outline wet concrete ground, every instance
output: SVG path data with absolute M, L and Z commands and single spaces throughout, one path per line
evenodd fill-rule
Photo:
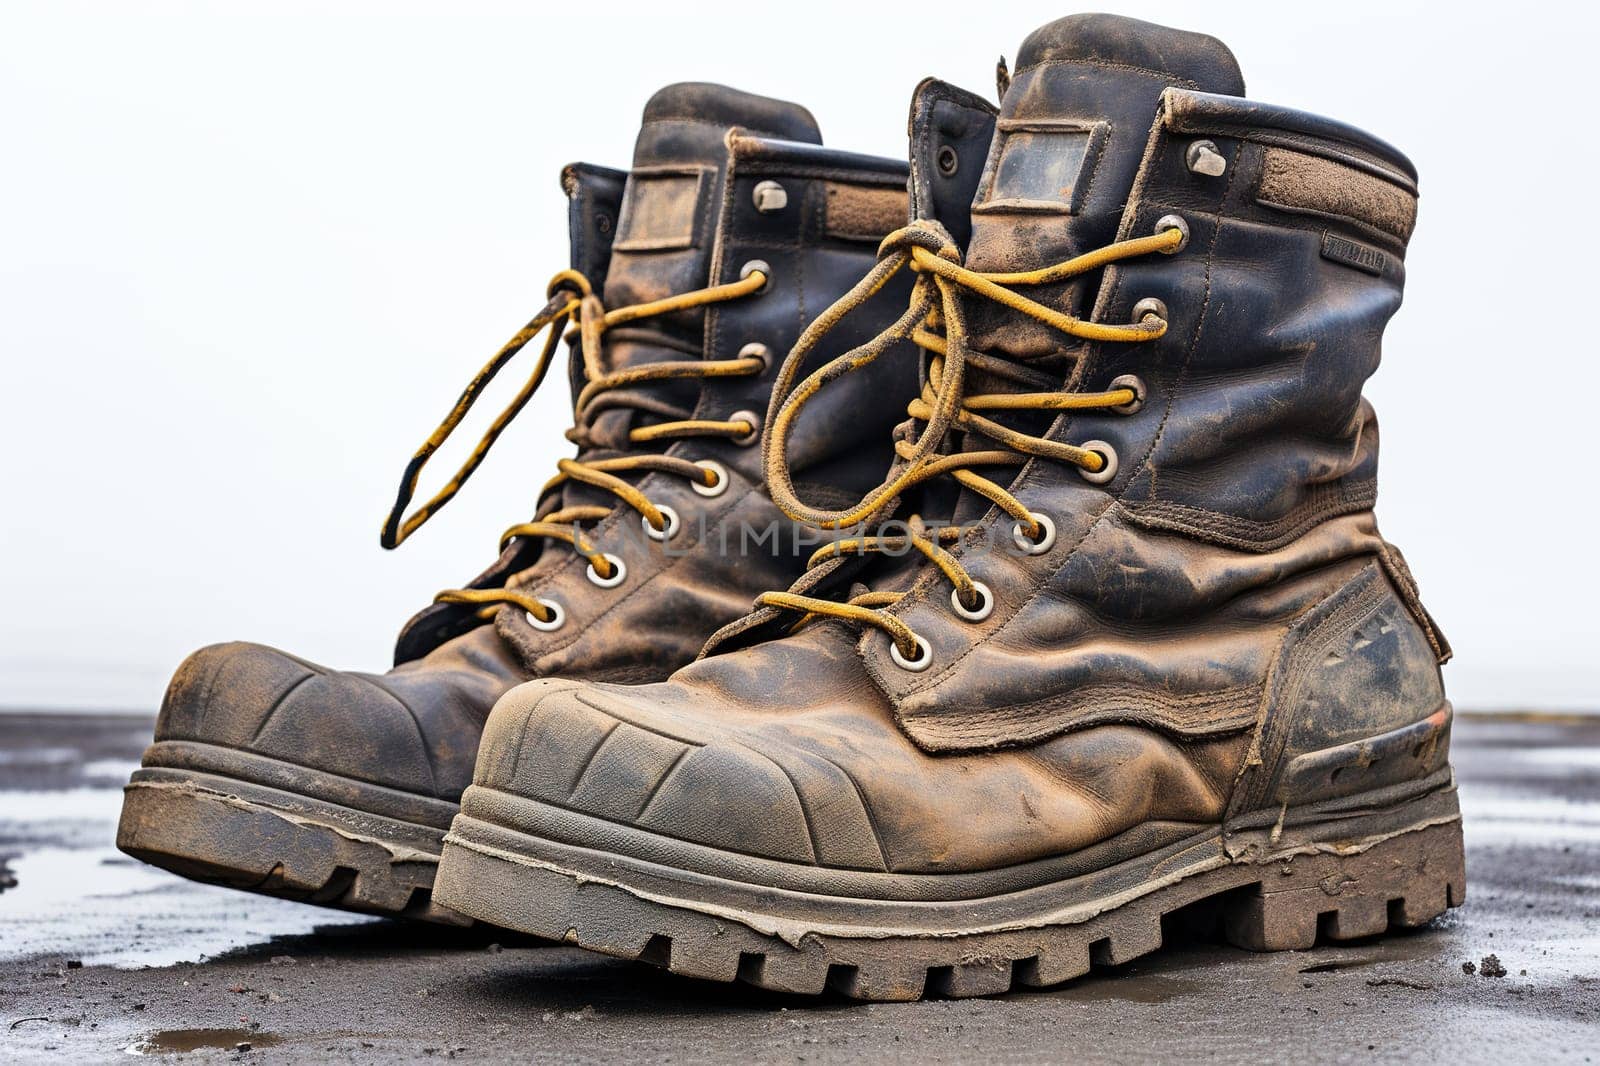
M 487 1060 L 834 1061 L 1600 1062 L 1600 718 L 1530 721 L 1462 716 L 1453 745 L 1465 808 L 1469 885 L 1467 906 L 1416 934 L 1302 952 L 1256 955 L 1219 945 L 1196 914 L 1190 927 L 1173 927 L 1164 951 L 1126 967 L 1095 972 L 1058 990 L 988 999 L 864 1006 L 837 999 L 811 1001 L 683 980 L 643 967 L 487 931 L 466 934 L 374 920 L 197 885 L 122 857 L 111 845 L 121 786 L 150 732 L 146 718 L 0 715 L 0 963 L 0 1060 L 104 1061 L 134 1053 L 245 1061 L 410 1061 L 432 1057 Z

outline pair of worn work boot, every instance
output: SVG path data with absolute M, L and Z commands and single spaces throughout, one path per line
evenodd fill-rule
M 1417 197 L 1413 166 L 1390 145 L 1337 121 L 1246 100 L 1237 61 L 1215 38 L 1095 14 L 1051 22 L 1024 41 L 995 109 L 978 96 L 930 79 L 914 93 L 907 166 L 823 149 L 803 109 L 706 85 L 670 86 L 649 103 L 630 172 L 568 167 L 573 267 L 555 277 L 548 306 L 484 370 L 409 469 L 384 541 L 397 543 L 450 497 L 571 336 L 576 458 L 560 461 L 532 519 L 509 529 L 493 566 L 412 619 L 386 675 L 337 673 L 259 645 L 217 645 L 181 666 L 125 805 L 119 843 L 131 853 L 191 876 L 315 902 L 450 921 L 481 920 L 706 978 L 875 999 L 984 994 L 1059 982 L 1158 948 L 1164 915 L 1206 906 L 1233 943 L 1271 951 L 1419 925 L 1463 900 L 1463 855 L 1440 667 L 1449 650 L 1375 519 L 1377 420 L 1361 394 L 1400 294 Z M 421 466 L 500 365 L 523 344 L 538 349 L 534 376 L 444 491 L 405 517 Z

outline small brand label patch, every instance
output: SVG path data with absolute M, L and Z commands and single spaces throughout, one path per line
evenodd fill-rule
M 1325 232 L 1320 252 L 1324 258 L 1355 268 L 1374 275 L 1382 275 L 1388 261 L 1387 255 L 1383 251 Z

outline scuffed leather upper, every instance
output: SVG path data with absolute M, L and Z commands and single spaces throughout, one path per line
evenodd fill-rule
M 1191 234 L 1184 248 L 1027 291 L 1029 297 L 1101 322 L 1133 322 L 1138 301 L 1156 297 L 1167 307 L 1168 332 L 1153 344 L 1068 343 L 1045 325 L 975 296 L 966 301 L 974 349 L 1059 372 L 1066 390 L 1102 392 L 1120 375 L 1138 374 L 1147 392 L 1137 412 L 1070 412 L 1027 429 L 1059 442 L 1109 441 L 1121 461 L 1111 481 L 1095 485 L 1069 464 L 1032 459 L 1008 487 L 1028 507 L 1054 520 L 1055 544 L 1040 555 L 1008 550 L 1012 519 L 971 494 L 956 509 L 977 524 L 954 554 L 995 595 L 992 615 L 973 623 L 952 611 L 949 581 L 932 565 L 839 566 L 832 596 L 849 596 L 844 580 L 909 592 L 889 608 L 932 647 L 932 667 L 916 673 L 893 663 L 886 634 L 830 621 L 773 639 L 778 615 L 770 611 L 723 630 L 704 658 L 664 683 L 632 689 L 541 682 L 513 690 L 497 708 L 476 783 L 693 841 L 796 862 L 870 866 L 874 840 L 890 870 L 991 869 L 1090 845 L 1146 821 L 1211 822 L 1276 801 L 1277 768 L 1297 753 L 1402 727 L 1433 714 L 1444 698 L 1437 665 L 1447 653 L 1397 552 L 1380 537 L 1373 514 L 1378 429 L 1360 388 L 1377 365 L 1381 331 L 1399 305 L 1416 178 L 1407 160 L 1377 139 L 1330 121 L 1243 100 L 1237 64 L 1218 41 L 1110 16 L 1076 16 L 1030 37 L 1002 104 L 986 169 L 976 191 L 966 266 L 983 271 L 1025 271 L 1156 229 L 1164 215 L 1181 216 Z M 1227 161 L 1220 177 L 1189 170 L 1186 153 L 1202 137 Z M 916 116 L 938 113 L 926 102 L 913 106 L 913 153 L 935 150 L 938 136 L 917 140 Z M 919 211 L 938 211 L 938 198 L 914 187 Z M 1420 776 L 1443 765 L 1442 749 L 1414 768 Z M 807 594 L 827 593 L 827 576 L 812 575 Z
M 486 710 L 506 689 L 529 676 L 489 628 L 482 627 L 386 674 L 333 671 L 263 645 L 239 642 L 208 646 L 182 663 L 169 686 L 157 724 L 156 741 L 190 740 L 238 749 L 396 789 L 436 797 L 457 797 L 470 780 Z
M 1170 741 L 1119 725 L 1071 734 L 1042 745 L 994 754 L 929 758 L 898 729 L 885 700 L 863 681 L 852 638 L 829 626 L 688 666 L 666 683 L 632 687 L 543 679 L 517 687 L 498 703 L 485 732 L 477 783 L 700 844 L 796 863 L 903 873 L 972 872 L 1071 852 L 1154 819 L 1197 825 L 1218 821 L 1226 803 L 1230 771 L 1245 743 L 1238 735 L 1179 751 Z
M 628 574 L 619 588 L 601 588 L 587 577 L 588 563 L 563 543 L 515 540 L 472 587 L 506 585 L 560 603 L 566 623 L 554 632 L 536 631 L 518 611 L 503 610 L 494 624 L 481 624 L 470 607 L 437 604 L 416 615 L 399 638 L 394 670 L 381 675 L 335 672 L 256 644 L 217 645 L 197 653 L 177 672 L 158 720 L 157 739 L 198 741 L 244 750 L 407 791 L 454 799 L 467 782 L 483 722 L 496 697 L 517 682 L 543 673 L 632 682 L 661 679 L 694 657 L 710 632 L 748 610 L 755 594 L 794 579 L 810 549 L 797 547 L 786 522 L 762 490 L 758 449 L 716 437 L 660 445 L 668 454 L 723 464 L 730 486 L 714 499 L 695 494 L 686 478 L 653 473 L 633 481 L 655 504 L 671 506 L 682 518 L 682 530 L 664 546 L 643 537 L 638 513 L 606 493 L 572 481 L 539 502 L 541 515 L 572 503 L 604 503 L 615 512 L 586 532 L 593 543 L 622 557 Z M 602 288 L 607 307 L 619 307 L 737 279 L 745 262 L 767 262 L 772 280 L 759 295 L 609 331 L 602 350 L 607 372 L 667 359 L 732 360 L 750 342 L 766 344 L 778 359 L 807 324 L 870 265 L 878 240 L 907 217 L 905 164 L 823 149 L 810 115 L 797 106 L 709 85 L 686 84 L 663 89 L 647 106 L 632 170 L 628 174 L 580 164 L 561 175 L 570 203 L 573 266 Z M 885 366 L 853 401 L 841 394 L 804 445 L 806 477 L 827 490 L 846 494 L 875 477 L 890 455 L 888 435 L 912 382 L 910 368 Z M 647 384 L 632 391 L 643 399 L 687 406 L 697 419 L 728 420 L 738 411 L 765 411 L 774 365 L 759 376 Z M 618 406 L 599 415 L 578 455 L 585 462 L 638 450 L 627 434 L 642 416 L 637 407 Z M 781 211 L 758 211 L 752 189 L 762 180 L 780 182 L 789 200 Z M 889 297 L 863 316 L 862 330 L 878 329 L 897 308 Z M 879 408 L 875 393 L 896 398 Z

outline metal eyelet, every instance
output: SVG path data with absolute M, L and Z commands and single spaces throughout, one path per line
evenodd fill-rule
M 788 200 L 786 189 L 779 183 L 771 180 L 763 180 L 755 185 L 752 190 L 752 197 L 755 208 L 760 214 L 771 214 L 782 210 L 787 206 Z
M 1158 219 L 1155 225 L 1155 232 L 1159 234 L 1171 229 L 1178 229 L 1182 236 L 1180 241 L 1177 245 L 1162 250 L 1164 254 L 1175 254 L 1183 249 L 1188 244 L 1190 237 L 1190 231 L 1185 219 L 1175 214 L 1169 214 Z
M 757 271 L 763 274 L 765 280 L 760 289 L 754 291 L 759 292 L 764 292 L 771 286 L 772 270 L 769 264 L 763 260 L 751 260 L 741 267 L 738 280 L 744 280 Z
M 547 621 L 542 621 L 530 611 L 525 613 L 526 620 L 531 627 L 542 632 L 551 632 L 559 629 L 565 624 L 566 616 L 564 609 L 558 601 L 544 598 L 537 598 L 538 602 L 551 612 L 551 618 Z
M 641 514 L 641 520 L 645 535 L 653 540 L 664 542 L 675 536 L 679 529 L 681 522 L 678 514 L 672 507 L 660 503 L 656 507 L 666 521 L 665 528 L 658 531 L 650 523 L 648 518 Z
M 750 342 L 741 347 L 737 354 L 738 358 L 742 359 L 753 358 L 761 360 L 763 364 L 763 374 L 772 366 L 772 352 L 769 346 L 759 342 Z
M 725 493 L 729 484 L 729 475 L 725 467 L 712 459 L 695 460 L 695 465 L 713 472 L 717 476 L 714 484 L 708 486 L 698 481 L 691 481 L 690 486 L 695 493 L 703 497 L 710 498 L 718 497 Z
M 758 443 L 761 437 L 762 420 L 760 415 L 753 411 L 747 410 L 740 410 L 730 415 L 727 421 L 734 422 L 745 421 L 753 428 L 749 433 L 741 437 L 732 438 L 733 443 L 742 447 L 748 447 Z
M 1142 379 L 1135 375 L 1127 374 L 1118 376 L 1109 383 L 1106 391 L 1115 391 L 1121 389 L 1131 390 L 1135 395 L 1134 399 L 1128 403 L 1117 407 L 1109 408 L 1112 412 L 1124 415 L 1132 415 L 1142 409 L 1148 394 L 1147 386 Z
M 611 553 L 601 553 L 606 560 L 612 565 L 612 577 L 602 577 L 591 562 L 587 569 L 587 578 L 595 585 L 602 588 L 613 588 L 618 586 L 626 579 L 627 571 L 626 566 L 622 559 Z
M 950 596 L 953 609 L 957 615 L 969 622 L 981 622 L 990 616 L 994 608 L 995 600 L 992 591 L 984 582 L 974 580 L 973 587 L 978 596 L 979 606 L 970 610 L 962 601 L 958 589 L 952 589 Z
M 1152 297 L 1147 297 L 1137 301 L 1132 310 L 1132 322 L 1136 325 L 1142 324 L 1145 318 L 1150 315 L 1155 315 L 1164 323 L 1170 323 L 1167 306 L 1162 300 Z
M 911 672 L 921 672 L 927 669 L 932 663 L 932 653 L 930 645 L 920 635 L 912 634 L 919 652 L 916 659 L 907 659 L 901 652 L 897 643 L 891 637 L 890 644 L 890 656 L 893 662 L 901 668 Z
M 1085 480 L 1097 485 L 1109 483 L 1116 475 L 1118 468 L 1118 459 L 1116 451 L 1109 443 L 1099 440 L 1090 440 L 1078 446 L 1084 449 L 1099 453 L 1105 461 L 1104 466 L 1099 471 L 1091 471 L 1082 467 L 1078 468 L 1080 474 Z
M 1043 513 L 1030 511 L 1029 515 L 1042 529 L 1042 535 L 1036 540 L 1029 537 L 1021 522 L 1014 523 L 1013 538 L 1015 545 L 1026 554 L 1037 555 L 1045 553 L 1053 546 L 1056 536 L 1056 529 L 1052 519 Z
M 953 147 L 947 144 L 940 146 L 936 153 L 936 165 L 940 173 L 947 178 L 955 175 L 959 168 L 959 155 Z

